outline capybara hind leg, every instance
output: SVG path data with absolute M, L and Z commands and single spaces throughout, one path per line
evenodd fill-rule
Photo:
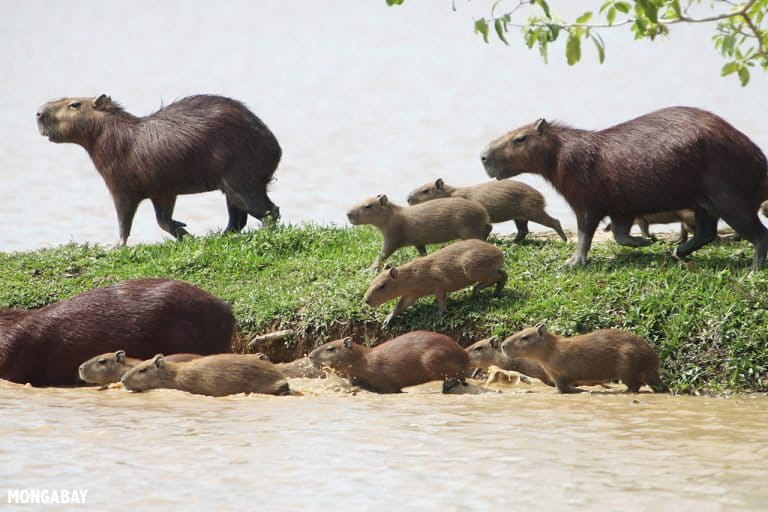
M 171 197 L 153 198 L 151 200 L 153 204 L 158 224 L 162 229 L 169 233 L 177 239 L 189 234 L 183 227 L 187 225 L 172 219 L 173 209 L 174 211 L 176 196 L 169 196 Z
M 686 224 L 681 222 L 680 227 L 680 232 L 679 236 L 675 242 L 681 244 L 688 240 L 689 232 L 694 234 L 695 228 L 691 227 L 690 231 Z
M 569 259 L 567 263 L 572 266 L 577 266 L 586 265 L 587 261 L 587 255 L 590 248 L 595 231 L 603 215 L 599 213 L 589 212 L 583 214 L 577 215 L 578 239 L 577 247 L 575 252 Z
M 677 258 L 683 258 L 717 238 L 717 224 L 718 218 L 712 215 L 703 208 L 698 206 L 695 211 L 696 226 L 693 238 L 682 244 L 676 247 L 673 253 Z
M 239 208 L 232 203 L 227 196 L 227 206 L 229 219 L 226 229 L 227 232 L 238 232 L 242 230 L 247 223 L 247 212 Z
M 555 382 L 557 388 L 559 392 L 564 394 L 581 392 L 579 391 L 581 390 L 575 389 L 567 379 L 558 378 Z
M 560 221 L 550 216 L 545 212 L 541 212 L 541 214 L 534 217 L 530 218 L 530 220 L 544 226 L 554 229 L 559 236 L 563 241 L 567 241 L 567 238 L 563 230 Z
M 736 213 L 728 212 L 723 212 L 723 218 L 735 231 L 754 245 L 755 253 L 753 263 L 753 268 L 760 268 L 764 266 L 768 249 L 768 232 L 759 219 L 757 213 L 750 210 L 745 212 Z
M 529 232 L 528 225 L 528 220 L 514 220 L 517 228 L 517 233 L 513 241 L 516 242 L 520 242 L 525 239 Z
M 496 286 L 493 295 L 496 297 L 500 296 L 505 285 L 508 279 L 507 273 L 503 270 L 501 268 L 498 272 L 499 278 L 496 282 Z
M 631 227 L 634 219 L 625 217 L 611 216 L 612 230 L 614 239 L 618 244 L 631 247 L 640 247 L 649 245 L 654 242 L 647 238 L 631 236 L 630 233 Z
M 641 216 L 636 218 L 635 220 L 639 227 L 641 232 L 642 236 L 648 239 L 654 239 L 649 230 L 649 224 L 647 220 Z
M 114 196 L 114 202 L 118 219 L 121 243 L 121 245 L 125 246 L 131 231 L 132 223 L 136 210 L 140 201 L 133 198 L 121 196 Z

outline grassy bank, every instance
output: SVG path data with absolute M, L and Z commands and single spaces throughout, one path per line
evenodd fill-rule
M 421 300 L 382 332 L 380 324 L 394 303 L 371 310 L 361 300 L 373 273 L 366 271 L 380 247 L 380 236 L 371 228 L 340 229 L 309 226 L 257 230 L 241 235 L 218 235 L 152 245 L 137 245 L 119 249 L 74 245 L 23 253 L 0 253 L 0 307 L 39 307 L 89 289 L 129 278 L 156 276 L 190 281 L 231 303 L 240 325 L 241 340 L 236 348 L 242 350 L 245 341 L 255 334 L 290 327 L 298 333 L 291 339 L 262 349 L 277 359 L 289 359 L 324 341 L 351 334 L 373 343 L 418 328 L 450 333 L 464 344 L 492 334 L 503 336 L 543 320 L 551 330 L 567 336 L 607 327 L 625 328 L 645 337 L 658 350 L 662 363 L 662 377 L 675 391 L 713 390 L 768 391 L 768 317 L 765 306 L 768 295 L 768 270 L 749 272 L 753 248 L 746 242 L 713 244 L 695 254 L 692 265 L 684 266 L 669 256 L 672 245 L 661 242 L 640 250 L 624 249 L 611 242 L 595 245 L 588 268 L 570 269 L 563 265 L 574 244 L 537 239 L 516 245 L 505 239 L 491 238 L 504 249 L 509 280 L 504 296 L 493 299 L 488 291 L 473 299 L 468 290 L 450 294 L 448 315 L 437 317 L 434 297 Z M 416 256 L 415 249 L 407 248 L 393 255 L 392 263 L 402 263 Z

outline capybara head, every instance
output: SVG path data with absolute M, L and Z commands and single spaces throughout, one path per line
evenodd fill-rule
M 95 384 L 104 385 L 120 381 L 123 376 L 133 365 L 132 360 L 127 359 L 125 351 L 119 350 L 113 353 L 107 353 L 101 354 L 90 359 L 80 365 L 78 371 L 80 379 L 86 382 Z
M 511 131 L 490 143 L 481 154 L 481 160 L 489 177 L 499 179 L 503 179 L 527 172 L 537 172 L 544 164 L 541 154 L 550 150 L 552 137 L 548 133 L 549 125 L 544 119 L 540 119 L 535 122 Z
M 58 143 L 70 142 L 77 143 L 82 143 L 88 140 L 93 140 L 101 129 L 103 119 L 108 113 L 123 110 L 120 106 L 112 101 L 109 96 L 103 94 L 97 97 L 72 97 L 51 101 L 43 105 L 36 114 L 38 127 L 40 134 L 48 137 L 50 141 Z
M 153 358 L 142 362 L 131 369 L 122 377 L 121 381 L 125 388 L 132 391 L 143 391 L 160 387 L 166 387 L 168 383 L 173 381 L 173 377 L 166 364 L 162 354 L 158 354 Z
M 376 307 L 392 299 L 401 295 L 405 281 L 400 274 L 400 271 L 395 267 L 387 265 L 384 269 L 373 281 L 365 293 L 364 298 L 364 302 L 371 307 Z
M 548 332 L 545 324 L 541 323 L 533 327 L 525 329 L 505 339 L 501 346 L 502 351 L 508 358 L 539 358 L 544 356 L 550 345 L 550 341 L 547 336 Z
M 496 359 L 500 354 L 500 343 L 497 336 L 493 336 L 479 341 L 471 345 L 465 349 L 469 356 L 471 366 L 476 367 L 486 368 L 491 365 L 496 363 Z
M 309 353 L 308 357 L 314 367 L 320 369 L 324 367 L 329 367 L 335 370 L 344 370 L 352 366 L 359 357 L 359 353 L 353 349 L 355 349 L 353 341 L 351 337 L 345 337 L 345 338 L 329 342 L 316 348 Z
M 407 200 L 410 205 L 414 205 L 434 199 L 451 197 L 451 194 L 445 189 L 445 185 L 442 178 L 438 178 L 437 180 L 423 185 L 415 189 L 409 193 Z
M 383 219 L 389 216 L 391 212 L 391 206 L 386 195 L 381 194 L 374 197 L 368 198 L 360 202 L 354 206 L 347 212 L 347 216 L 351 224 L 355 225 L 372 224 L 377 224 Z

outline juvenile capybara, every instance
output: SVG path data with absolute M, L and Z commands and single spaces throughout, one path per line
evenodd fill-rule
M 397 205 L 388 200 L 385 194 L 363 200 L 348 211 L 347 216 L 351 224 L 356 225 L 370 224 L 379 229 L 383 237 L 383 248 L 371 267 L 379 269 L 383 261 L 399 248 L 414 245 L 421 256 L 426 254 L 426 245 L 460 239 L 486 239 L 492 229 L 487 212 L 482 206 L 475 202 L 460 198 L 447 198 L 407 207 Z
M 102 385 L 119 382 L 124 374 L 130 369 L 143 361 L 139 359 L 127 357 L 124 350 L 119 350 L 113 353 L 109 352 L 95 356 L 79 366 L 78 372 L 80 379 L 87 383 Z M 179 353 L 181 354 L 172 354 L 165 357 L 165 361 L 178 362 L 184 362 L 203 357 L 198 354 Z
M 281 362 L 273 363 L 287 378 L 324 378 L 325 374 L 320 370 L 314 367 L 307 356 L 288 362 Z M 256 353 L 255 355 L 264 361 L 271 362 L 270 358 L 265 353 Z
M 677 242 L 685 242 L 688 238 L 688 234 L 695 234 L 695 211 L 690 209 L 681 209 L 672 211 L 662 212 L 640 215 L 635 218 L 633 223 L 639 226 L 642 236 L 649 238 L 654 238 L 649 229 L 650 225 L 655 224 L 666 224 L 680 222 L 680 233 Z M 604 231 L 612 231 L 612 226 L 609 222 Z
M 289 394 L 290 390 L 284 375 L 272 364 L 261 360 L 256 355 L 232 354 L 219 354 L 202 357 L 186 362 L 173 363 L 169 361 L 160 353 L 153 358 L 142 362 L 125 373 L 121 380 L 125 388 L 132 391 L 143 391 L 160 388 L 171 388 L 195 394 L 214 396 L 222 396 L 240 393 L 255 393 L 279 395 Z
M 267 196 L 267 187 L 281 159 L 281 149 L 275 137 L 263 122 L 241 103 L 233 99 L 212 95 L 198 95 L 186 97 L 172 103 L 147 116 L 137 117 L 127 112 L 109 97 L 103 94 L 97 97 L 64 98 L 44 104 L 36 115 L 40 133 L 56 143 L 71 142 L 85 147 L 112 196 L 117 213 L 121 241 L 124 245 L 129 237 L 135 212 L 142 199 L 151 198 L 159 226 L 178 239 L 187 233 L 183 223 L 172 218 L 177 195 L 202 192 L 219 189 L 225 194 L 229 217 L 227 231 L 239 231 L 246 225 L 248 213 L 261 220 L 268 215 L 277 220 L 280 210 Z
M 627 387 L 629 392 L 637 392 L 642 385 L 649 385 L 656 391 L 663 391 L 664 387 L 659 378 L 659 361 L 655 350 L 642 338 L 626 331 L 614 329 L 604 329 L 583 335 L 570 338 L 563 338 L 549 332 L 544 324 L 539 324 L 535 327 L 525 329 L 507 338 L 502 344 L 502 350 L 508 358 L 526 358 L 538 361 L 552 378 L 560 392 L 567 393 L 576 391 L 573 386 L 597 384 L 619 378 Z
M 546 203 L 542 194 L 532 187 L 522 182 L 511 180 L 494 181 L 466 187 L 454 187 L 445 183 L 440 177 L 436 181 L 427 183 L 413 190 L 408 196 L 408 204 L 413 205 L 440 198 L 457 197 L 475 201 L 479 203 L 486 209 L 491 223 L 498 223 L 513 220 L 517 227 L 517 234 L 514 241 L 518 242 L 523 240 L 529 232 L 528 220 L 554 229 L 563 241 L 568 241 L 558 220 L 548 215 L 545 210 Z
M 403 388 L 437 380 L 444 380 L 443 391 L 446 392 L 459 383 L 463 383 L 467 375 L 469 359 L 465 351 L 450 337 L 430 331 L 413 331 L 387 341 L 373 348 L 366 347 L 355 342 L 349 337 L 327 343 L 313 350 L 308 357 L 316 368 L 329 367 L 353 384 L 377 393 L 398 393 Z
M 399 267 L 388 267 L 374 279 L 364 296 L 365 303 L 372 307 L 376 307 L 396 297 L 401 298 L 393 310 L 385 319 L 385 325 L 415 302 L 420 297 L 434 294 L 437 300 L 439 314 L 444 313 L 447 309 L 447 292 L 459 290 L 473 284 L 473 295 L 491 285 L 495 284 L 494 296 L 499 296 L 507 280 L 507 274 L 502 268 L 504 264 L 504 254 L 497 246 L 478 240 L 466 240 L 453 243 L 429 255 L 418 258 Z
M 498 337 L 494 336 L 474 343 L 465 349 L 469 357 L 470 367 L 474 368 L 487 369 L 491 366 L 495 366 L 505 370 L 512 370 L 540 380 L 547 385 L 554 386 L 555 384 L 549 375 L 539 363 L 530 359 L 521 358 L 513 359 L 506 356 L 501 350 L 501 344 Z
M 755 246 L 754 267 L 763 267 L 768 249 L 768 232 L 757 217 L 758 207 L 768 194 L 768 168 L 765 155 L 749 138 L 719 117 L 707 111 L 689 107 L 670 107 L 653 112 L 603 130 L 593 131 L 576 129 L 560 124 L 549 124 L 544 119 L 512 131 L 490 143 L 481 156 L 487 174 L 500 180 L 525 172 L 541 174 L 565 197 L 577 216 L 578 246 L 571 260 L 573 264 L 585 264 L 595 230 L 603 216 L 611 217 L 614 238 L 619 244 L 637 247 L 651 244 L 651 239 L 630 236 L 629 232 L 634 218 L 643 214 L 688 208 L 695 209 L 695 232 L 692 239 L 676 247 L 675 255 L 685 257 L 717 237 L 717 222 L 720 217 Z
M 147 359 L 160 350 L 170 353 L 212 354 L 231 351 L 231 341 L 235 326 L 235 320 L 228 304 L 193 285 L 184 282 L 166 279 L 135 279 L 92 290 L 35 310 L 0 310 L 0 377 L 11 381 L 36 385 L 65 385 L 77 383 L 79 365 L 95 355 L 122 350 L 134 357 Z

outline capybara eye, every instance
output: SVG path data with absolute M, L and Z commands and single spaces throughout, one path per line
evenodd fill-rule
M 328 352 L 332 352 L 335 351 L 335 347 L 328 347 L 327 350 Z
M 79 102 L 72 102 L 67 106 L 70 108 L 74 109 L 78 109 L 81 105 L 81 103 Z
M 378 290 L 383 289 L 386 285 L 386 283 L 383 283 L 377 287 Z
M 521 340 L 525 341 L 528 340 L 529 336 L 527 335 L 525 335 L 521 337 Z
M 525 141 L 527 139 L 527 135 L 523 135 L 519 136 L 512 140 L 516 143 L 521 143 Z
M 143 368 L 138 371 L 140 373 L 145 373 L 147 370 L 147 368 Z
M 373 206 L 369 204 L 368 204 L 364 206 L 365 209 L 369 209 Z
M 97 362 L 102 365 L 106 365 L 107 364 L 107 360 L 105 359 L 101 359 Z
M 484 350 L 483 349 L 482 347 L 476 347 L 474 350 L 479 352 L 480 351 Z

